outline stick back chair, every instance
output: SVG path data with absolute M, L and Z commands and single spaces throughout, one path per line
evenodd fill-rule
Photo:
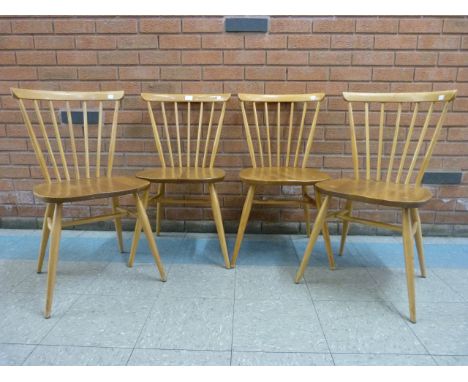
M 251 210 L 253 205 L 286 206 L 298 206 L 303 208 L 305 217 L 307 233 L 310 233 L 309 214 L 309 208 L 320 204 L 320 197 L 312 198 L 307 191 L 307 186 L 314 186 L 317 182 L 330 179 L 326 173 L 307 167 L 314 139 L 321 102 L 326 96 L 322 93 L 306 94 L 265 95 L 253 94 L 239 94 L 245 132 L 252 167 L 244 169 L 240 172 L 240 179 L 249 186 L 241 217 L 233 254 L 231 261 L 231 267 L 235 266 Z M 254 199 L 256 188 L 260 185 L 290 185 L 301 186 L 302 198 L 264 199 Z M 323 233 L 331 269 L 334 265 L 327 226 L 324 227 Z
M 323 203 L 316 218 L 315 224 L 301 263 L 296 275 L 296 284 L 302 278 L 318 234 L 321 228 L 328 219 L 337 218 L 343 222 L 340 250 L 342 256 L 350 222 L 358 223 L 402 233 L 410 315 L 410 321 L 416 322 L 413 246 L 413 237 L 416 243 L 420 268 L 422 277 L 426 277 L 419 208 L 431 199 L 432 195 L 428 189 L 421 186 L 424 173 L 427 168 L 443 125 L 450 104 L 456 96 L 456 90 L 445 91 L 410 93 L 343 93 L 344 98 L 348 103 L 348 109 L 354 177 L 329 180 L 317 184 L 317 190 L 324 196 Z M 353 201 L 398 208 L 402 213 L 401 225 L 372 220 L 352 215 Z M 333 213 L 327 211 L 332 196 L 347 200 L 344 209 Z M 358 144 L 358 136 L 364 139 Z M 371 137 L 377 138 L 372 143 Z M 360 107 L 359 112 L 354 109 Z
M 46 203 L 37 268 L 37 272 L 41 273 L 47 244 L 51 235 L 49 254 L 45 317 L 50 318 L 52 307 L 61 232 L 63 228 L 106 220 L 114 220 L 120 250 L 123 251 L 121 218 L 129 216 L 135 217 L 143 227 L 162 280 L 166 280 L 165 272 L 153 237 L 140 192 L 147 192 L 150 183 L 133 177 L 112 175 L 116 142 L 119 104 L 125 92 L 121 91 L 91 92 L 75 92 L 11 89 L 13 95 L 18 101 L 22 116 L 43 178 L 46 182 L 33 187 L 34 195 Z M 105 198 L 111 199 L 112 213 L 66 221 L 62 219 L 63 203 Z M 134 195 L 137 209 L 136 214 L 119 206 L 119 197 L 125 195 Z M 83 111 L 83 122 L 74 125 L 72 114 L 72 105 Z M 98 114 L 97 127 L 88 121 L 89 110 L 97 110 Z M 57 112 L 63 109 L 67 118 L 65 123 L 59 123 Z
M 227 102 L 230 98 L 230 94 L 162 94 L 142 93 L 141 96 L 147 105 L 157 153 L 161 167 L 142 171 L 135 175 L 139 178 L 154 183 L 159 183 L 157 194 L 149 198 L 147 203 L 156 204 L 156 235 L 160 234 L 162 210 L 164 205 L 211 205 L 220 244 L 222 254 L 226 268 L 230 268 L 228 253 L 219 201 L 215 184 L 226 178 L 224 170 L 214 167 L 220 141 Z M 166 184 L 207 184 L 210 198 L 173 198 L 166 195 Z M 138 241 L 134 240 L 128 266 L 132 266 Z M 141 226 L 137 225 L 135 232 L 135 239 L 140 234 Z

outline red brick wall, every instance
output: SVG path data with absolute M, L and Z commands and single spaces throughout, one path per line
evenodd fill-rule
M 319 121 L 314 162 L 333 175 L 341 176 L 343 166 L 348 172 L 350 161 L 345 107 L 341 101 L 341 91 L 420 91 L 458 88 L 458 96 L 449 115 L 429 169 L 463 171 L 462 186 L 432 186 L 435 197 L 422 211 L 422 219 L 431 233 L 468 234 L 468 67 L 468 17 L 270 17 L 269 33 L 224 33 L 224 17 L 83 17 L 23 18 L 0 18 L 0 214 L 2 226 L 35 226 L 44 209 L 42 202 L 34 200 L 31 190 L 38 174 L 17 105 L 10 95 L 10 87 L 74 90 L 124 89 L 126 94 L 120 118 L 118 171 L 132 172 L 157 163 L 151 146 L 143 144 L 151 137 L 144 105 L 139 98 L 140 92 L 247 92 L 271 93 L 325 91 L 328 97 Z M 243 141 L 239 106 L 235 97 L 229 106 L 217 165 L 227 170 L 227 180 L 218 187 L 228 231 L 235 231 L 245 191 L 238 179 L 238 170 L 249 163 L 246 145 Z M 302 211 L 291 209 L 254 209 L 251 219 L 267 223 L 252 224 L 253 230 L 270 231 L 280 226 L 290 233 L 302 228 Z M 211 212 L 205 209 L 171 207 L 166 209 L 165 219 L 187 221 L 167 228 L 182 229 L 210 226 Z M 366 217 L 379 215 L 389 221 L 397 221 L 399 215 L 392 209 L 375 210 L 360 204 L 358 213 Z M 99 201 L 90 205 L 77 205 L 67 210 L 68 215 L 85 215 L 104 208 Z M 291 192 L 274 187 L 264 191 L 270 193 Z M 194 186 L 192 192 L 202 192 Z

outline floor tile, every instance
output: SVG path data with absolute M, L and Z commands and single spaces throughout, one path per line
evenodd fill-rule
M 433 356 L 438 365 L 443 366 L 468 366 L 468 356 Z
M 40 344 L 49 345 L 66 345 L 108 347 L 133 347 L 148 315 L 154 300 L 148 297 L 83 295 L 66 314 L 44 339 Z
M 417 303 L 417 324 L 411 324 L 411 329 L 428 350 L 430 354 L 443 355 L 468 355 L 468 303 Z M 402 309 L 406 304 L 400 302 L 395 303 L 396 309 Z
M 407 354 L 403 355 L 389 354 L 333 354 L 335 365 L 340 366 L 435 366 L 436 364 L 432 357 L 429 355 L 417 355 Z
M 280 266 L 276 267 L 266 266 L 238 266 L 236 269 L 236 299 L 265 300 L 271 299 L 275 300 L 279 299 L 310 300 L 310 296 L 305 283 L 295 284 L 294 279 L 297 268 L 293 267 Z
M 92 282 L 86 284 L 83 293 L 90 294 L 124 296 L 145 296 L 154 297 L 158 296 L 162 288 L 165 283 L 161 281 L 159 273 L 156 265 L 150 264 L 136 264 L 131 268 L 127 267 L 126 264 L 118 263 L 109 263 Z
M 328 353 L 277 353 L 255 352 L 233 352 L 232 359 L 232 365 L 235 366 L 333 366 L 333 361 L 331 355 Z
M 31 276 L 36 269 L 36 262 L 32 261 L 22 260 L 0 260 L 0 290 L 5 291 L 10 291 L 12 290 L 25 279 Z
M 253 300 L 238 300 L 235 304 L 234 329 L 234 338 L 233 349 L 237 351 L 296 352 L 328 352 L 328 348 L 313 305 L 311 301 L 279 300 L 267 300 L 263 301 Z
M 395 353 L 426 354 L 425 349 L 397 312 L 383 301 L 371 301 L 367 302 L 359 301 L 318 301 L 315 302 L 320 320 L 332 353 Z
M 124 366 L 129 358 L 133 349 L 113 348 L 83 347 L 65 346 L 44 346 L 38 345 L 23 365 L 28 366 Z
M 35 347 L 35 345 L 8 344 L 0 344 L 0 366 L 18 366 L 22 364 L 33 350 Z
M 305 279 L 309 288 L 311 295 L 314 300 L 335 300 L 347 301 L 358 300 L 362 301 L 379 300 L 381 299 L 378 292 L 377 284 L 365 268 L 359 268 L 355 267 L 347 268 L 338 268 L 332 271 L 327 267 L 309 267 L 305 273 Z
M 454 269 L 438 268 L 434 268 L 430 270 L 447 285 L 456 293 L 462 297 L 468 303 L 468 269 Z
M 214 265 L 192 264 L 194 265 L 180 264 L 173 264 L 168 275 L 168 280 L 164 285 L 161 292 L 161 296 L 168 297 L 199 298 L 211 298 L 234 299 L 235 269 L 227 269 Z
M 274 266 L 298 266 L 299 264 L 295 249 L 293 243 L 288 235 L 245 235 L 238 256 L 237 265 L 251 265 Z
M 45 319 L 43 315 L 45 300 L 45 292 L 40 294 L 10 293 L 6 292 L 0 294 L 0 321 L 0 343 L 38 344 L 42 339 L 57 323 L 79 296 L 69 294 L 55 293 L 54 302 L 52 309 L 52 315 L 50 319 Z
M 187 299 L 175 297 L 167 297 L 158 299 L 148 319 L 137 344 L 137 348 L 178 349 L 224 351 L 231 349 L 232 339 L 232 327 L 233 301 L 222 299 L 205 299 L 195 298 Z
M 208 351 L 171 350 L 147 349 L 134 349 L 133 353 L 128 363 L 131 366 L 230 366 L 231 351 L 220 352 Z

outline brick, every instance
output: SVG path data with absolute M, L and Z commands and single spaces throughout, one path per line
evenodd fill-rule
M 192 35 L 162 35 L 159 40 L 160 44 L 160 49 L 195 49 L 200 48 L 200 36 Z
M 106 80 L 113 80 L 117 79 L 117 68 L 101 67 L 87 67 L 85 68 L 78 68 L 78 78 L 81 80 L 99 80 L 97 81 Z
M 460 38 L 457 36 L 440 36 L 422 35 L 424 36 L 419 36 L 418 41 L 418 49 L 429 49 L 427 50 L 436 49 L 444 50 L 447 49 L 458 49 L 460 42 Z
M 24 49 L 29 49 L 33 48 L 33 38 L 30 36 L 0 36 L 0 50 L 15 49 L 13 50 Z
M 415 81 L 432 81 L 434 82 L 439 81 L 454 81 L 456 78 L 456 74 L 457 70 L 454 68 L 415 68 Z
M 223 81 L 223 91 L 233 94 L 244 93 L 264 93 L 264 83 L 259 81 Z M 282 78 L 268 78 L 274 80 L 280 80 L 285 79 L 285 68 L 284 70 L 284 74 Z M 229 129 L 229 133 L 234 131 L 234 127 L 230 125 Z M 247 73 L 250 68 L 246 68 L 246 80 L 247 78 Z M 223 133 L 223 136 L 226 137 L 226 129 Z M 243 123 L 240 119 L 238 127 Z M 256 67 L 250 69 L 258 69 Z
M 0 67 L 0 80 L 33 80 L 37 78 L 36 68 L 32 67 Z
M 312 23 L 310 19 L 291 18 L 283 17 L 274 17 L 270 19 L 270 33 L 300 33 L 311 32 Z
M 75 46 L 74 36 L 34 36 L 34 45 L 36 49 L 73 49 Z
M 166 80 L 201 80 L 201 68 L 199 67 L 183 66 L 185 67 L 161 67 L 161 79 Z
M 345 18 L 337 17 L 339 18 L 327 19 L 314 19 L 312 24 L 313 32 L 335 33 L 336 32 L 354 32 L 355 26 L 355 20 L 351 18 Z
M 339 67 L 333 68 L 333 66 L 330 70 L 330 80 L 334 81 L 335 80 L 345 80 L 349 81 L 364 80 L 371 80 L 371 68 L 361 67 L 355 67 L 343 68 Z
M 417 45 L 418 37 L 410 35 L 375 35 L 374 49 L 394 49 L 398 50 L 411 49 L 415 49 Z
M 372 79 L 376 81 L 413 81 L 414 72 L 414 68 L 373 68 L 373 74 Z
M 287 46 L 287 36 L 281 35 L 270 35 L 269 34 L 260 36 L 254 35 L 245 35 L 245 49 L 285 49 Z
M 216 81 L 211 82 L 205 81 L 202 82 L 198 81 L 193 82 L 187 81 L 182 82 L 182 92 L 185 93 L 223 93 L 223 83 Z
M 351 65 L 351 52 L 324 51 L 319 51 L 315 52 L 309 52 L 309 61 L 310 65 L 331 65 L 329 66 L 338 65 Z
M 358 18 L 356 21 L 356 33 L 396 33 L 398 30 L 398 24 L 399 20 L 396 18 Z
M 314 81 L 323 81 L 328 79 L 328 68 L 324 67 L 292 67 L 288 69 L 287 76 L 289 80 L 293 80 Z
M 200 50 L 196 51 L 182 51 L 182 64 L 187 65 L 194 65 L 209 64 L 207 65 L 222 64 L 223 62 L 223 54 L 221 51 L 205 50 L 207 51 Z
M 181 31 L 181 20 L 177 18 L 141 18 L 140 21 L 140 33 L 177 33 Z
M 97 33 L 115 33 L 119 34 L 128 33 L 137 33 L 138 29 L 137 21 L 135 19 L 119 18 L 114 19 L 100 20 L 96 20 L 96 29 Z
M 466 68 L 460 68 L 458 71 L 457 81 L 468 81 L 468 68 L 464 67 Z
M 141 64 L 169 65 L 180 64 L 181 62 L 180 56 L 180 52 L 174 51 L 156 51 L 150 50 L 152 51 L 141 51 L 139 54 Z M 218 51 L 219 55 L 222 54 Z M 187 52 L 182 52 L 185 53 Z
M 437 52 L 396 52 L 395 64 L 405 66 L 432 66 L 436 65 L 437 61 Z
M 116 44 L 116 38 L 113 36 L 101 36 L 95 35 L 97 36 L 76 36 L 76 45 L 77 49 L 93 49 L 97 50 L 108 49 L 115 49 L 117 45 Z
M 215 66 L 211 67 L 207 67 L 203 68 L 203 80 L 242 80 L 244 77 L 244 68 L 235 66 L 222 66 L 218 67 Z
M 243 48 L 244 44 L 243 36 L 235 35 L 203 35 L 202 38 L 202 42 L 201 44 L 203 49 L 239 49 Z
M 368 65 L 372 66 L 387 65 L 393 65 L 394 61 L 394 52 L 366 51 L 359 52 L 353 52 L 352 57 L 352 65 Z
M 8 34 L 11 33 L 11 24 L 9 19 L 5 20 L 0 20 L 0 33 L 4 34 Z
M 224 21 L 222 18 L 200 17 L 194 18 L 182 18 L 182 31 L 192 33 L 198 32 L 203 33 L 209 33 L 224 32 Z
M 333 35 L 331 39 L 331 49 L 372 49 L 374 42 L 374 37 L 367 35 Z
M 445 19 L 444 21 L 443 32 L 446 33 L 467 33 L 468 27 L 468 21 L 465 17 L 464 19 Z
M 156 35 L 137 35 L 135 36 L 120 36 L 117 40 L 117 45 L 119 49 L 151 49 L 158 48 L 158 39 Z
M 280 82 L 273 81 L 265 83 L 265 94 L 276 94 L 299 93 L 303 93 L 307 90 L 305 84 L 303 81 L 297 82 Z
M 245 70 L 245 80 L 272 80 L 277 81 L 286 80 L 286 68 L 282 67 L 247 67 Z
M 12 26 L 12 32 L 16 34 L 24 34 L 45 33 L 52 33 L 53 31 L 52 20 L 44 20 L 36 19 L 30 18 L 32 19 L 15 20 L 14 18 L 11 22 Z
M 95 20 L 77 19 L 73 19 L 65 18 L 67 19 L 55 20 L 54 23 L 54 32 L 58 34 L 64 34 L 85 33 L 95 33 Z
M 231 50 L 224 52 L 224 65 L 231 65 L 233 64 L 238 65 L 246 65 L 265 64 L 266 58 L 266 54 L 264 50 L 260 50 L 240 51 Z
M 98 54 L 99 60 L 99 64 L 108 65 L 131 64 L 138 64 L 139 62 L 138 52 L 134 51 L 99 51 Z
M 308 52 L 274 51 L 267 51 L 267 64 L 276 65 L 306 65 L 308 62 Z
M 3 65 L 11 65 L 16 63 L 15 52 L 0 52 L 0 64 Z
M 150 66 L 151 67 L 135 66 L 129 67 L 119 67 L 119 78 L 122 80 L 154 80 L 159 79 L 159 68 Z
M 414 34 L 423 33 L 439 33 L 442 31 L 443 21 L 442 19 L 421 18 L 413 19 L 414 18 L 408 19 L 400 19 L 399 30 L 400 33 L 416 33 Z
M 325 49 L 330 47 L 330 36 L 324 35 L 305 35 L 307 36 L 299 35 L 288 36 L 288 48 L 291 49 Z
M 468 66 L 468 52 L 440 52 L 439 55 L 439 60 L 438 62 L 440 66 Z
M 92 51 L 85 51 L 79 50 L 81 51 L 57 51 L 57 63 L 60 65 L 90 65 L 97 64 L 97 56 L 96 52 Z
M 38 68 L 38 78 L 41 80 L 62 80 L 77 79 L 77 72 L 75 68 L 63 67 L 59 67 L 53 66 L 55 67 L 42 67 Z
M 18 65 L 52 65 L 56 64 L 56 51 L 16 51 L 16 57 Z

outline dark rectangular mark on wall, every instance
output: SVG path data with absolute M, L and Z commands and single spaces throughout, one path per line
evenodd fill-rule
M 423 184 L 461 184 L 462 172 L 431 172 L 429 171 L 424 174 L 422 181 Z
M 72 121 L 73 124 L 82 124 L 84 123 L 83 112 L 80 110 L 73 110 L 75 111 L 71 111 Z M 99 111 L 89 111 L 87 112 L 88 124 L 98 124 L 99 115 Z M 67 124 L 68 122 L 67 112 L 65 111 L 61 111 L 60 114 L 62 123 Z
M 225 19 L 225 32 L 247 32 L 268 33 L 268 18 L 262 17 L 230 17 Z

